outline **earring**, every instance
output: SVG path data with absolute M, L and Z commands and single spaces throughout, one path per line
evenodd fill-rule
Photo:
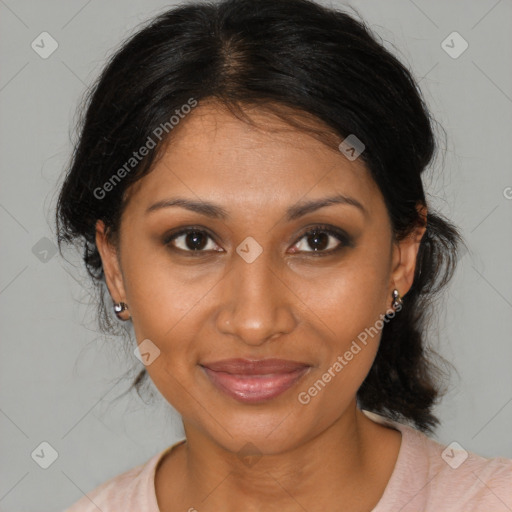
M 126 303 L 122 302 L 118 302 L 113 304 L 114 311 L 117 317 L 122 320 L 126 320 L 122 318 L 120 314 L 124 311 L 128 309 L 128 305 Z
M 394 289 L 392 292 L 393 301 L 392 304 L 392 308 L 395 310 L 399 309 L 402 306 L 403 302 L 402 298 L 399 293 L 397 289 Z

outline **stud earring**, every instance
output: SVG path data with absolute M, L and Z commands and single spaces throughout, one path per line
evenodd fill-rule
M 399 293 L 397 289 L 394 289 L 392 292 L 392 296 L 393 300 L 392 304 L 392 308 L 395 310 L 399 309 L 402 306 L 403 302 L 402 298 Z
M 126 303 L 122 302 L 118 302 L 113 304 L 114 311 L 117 317 L 122 320 L 126 320 L 122 318 L 120 314 L 124 311 L 128 309 L 128 305 Z

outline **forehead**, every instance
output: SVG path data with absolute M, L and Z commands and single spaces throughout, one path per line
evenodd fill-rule
M 216 202 L 245 209 L 262 208 L 266 205 L 287 206 L 303 198 L 313 199 L 337 193 L 353 196 L 366 205 L 369 211 L 381 199 L 379 190 L 361 158 L 351 161 L 338 151 L 328 147 L 310 133 L 295 127 L 266 111 L 252 110 L 249 115 L 256 125 L 250 124 L 236 117 L 225 109 L 211 103 L 197 107 L 180 122 L 151 172 L 134 184 L 130 191 L 130 203 L 141 209 L 151 203 L 176 195 Z M 339 143 L 331 132 L 334 149 Z M 316 128 L 325 130 L 325 126 L 317 124 Z

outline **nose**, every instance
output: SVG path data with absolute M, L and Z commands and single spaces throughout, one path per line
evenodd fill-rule
M 235 252 L 231 263 L 232 267 L 221 283 L 219 293 L 223 299 L 217 318 L 217 327 L 221 333 L 234 336 L 247 345 L 258 346 L 273 339 L 289 333 L 295 328 L 297 321 L 293 313 L 294 295 L 285 281 L 282 268 L 269 258 L 265 249 L 254 261 L 248 262 Z

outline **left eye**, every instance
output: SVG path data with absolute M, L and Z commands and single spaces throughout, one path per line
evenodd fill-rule
M 303 251 L 304 252 L 323 253 L 327 254 L 332 253 L 338 250 L 343 246 L 348 244 L 347 238 L 343 233 L 335 231 L 330 228 L 315 227 L 303 234 L 298 243 L 293 246 L 297 248 L 297 252 Z M 305 250 L 303 247 L 307 245 L 313 248 L 312 251 Z M 301 240 L 305 240 L 305 243 L 303 243 L 301 248 Z M 329 242 L 329 237 L 332 240 Z M 334 241 L 337 240 L 338 244 Z

